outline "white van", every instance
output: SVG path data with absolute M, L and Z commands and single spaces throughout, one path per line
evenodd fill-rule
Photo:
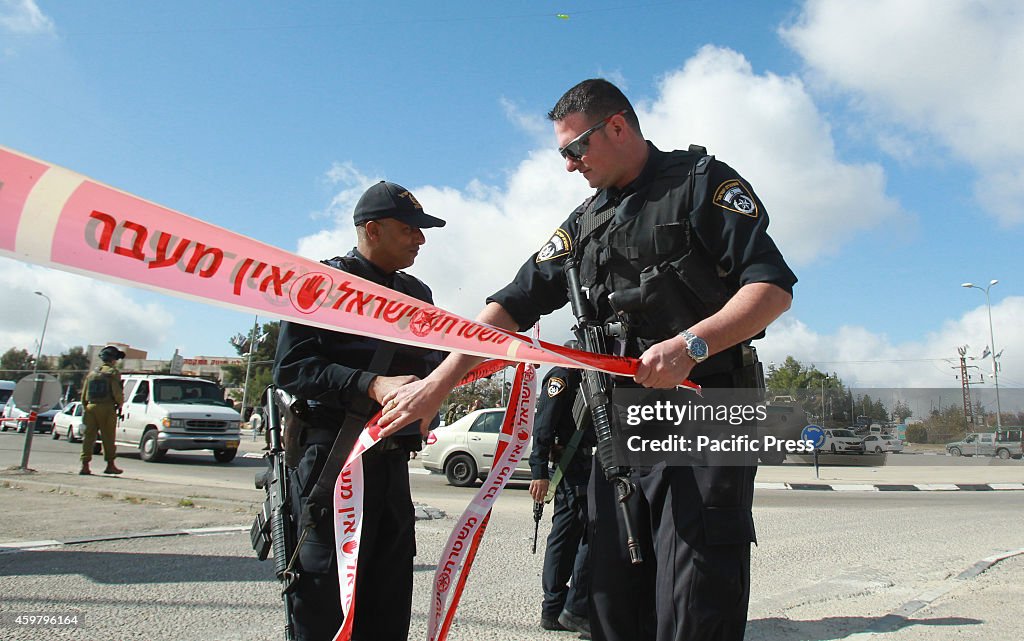
M 13 381 L 5 380 L 0 380 L 0 407 L 5 406 L 8 400 L 12 395 L 17 384 Z
M 241 416 L 224 397 L 223 390 L 214 382 L 198 378 L 157 374 L 127 374 L 122 376 L 124 392 L 124 402 L 116 434 L 116 442 L 120 445 L 139 449 L 142 461 L 158 461 L 170 450 L 212 450 L 216 461 L 226 463 L 234 459 L 239 445 Z

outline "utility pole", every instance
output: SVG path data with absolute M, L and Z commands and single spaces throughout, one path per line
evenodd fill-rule
M 967 370 L 966 359 L 967 345 L 956 348 L 959 354 L 960 366 L 960 377 L 962 385 L 963 403 L 964 413 L 966 425 L 966 430 L 970 432 L 974 422 L 970 397 L 969 376 Z

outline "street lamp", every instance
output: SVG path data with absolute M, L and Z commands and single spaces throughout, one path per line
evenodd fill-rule
M 983 288 L 972 283 L 963 283 L 961 286 L 965 288 L 974 288 L 984 292 L 986 299 L 987 310 L 990 329 L 991 353 L 993 368 L 993 373 L 996 396 L 997 408 L 997 430 L 1001 430 L 1001 409 L 998 376 L 998 367 L 992 320 L 990 298 L 989 290 L 1000 281 L 992 279 L 987 287 Z
M 250 336 L 248 353 L 243 355 L 247 357 L 246 371 L 243 386 L 242 411 L 244 414 L 247 403 L 248 397 L 247 394 L 253 354 L 256 350 L 257 345 L 265 339 L 267 335 L 263 334 L 258 336 L 259 330 L 258 315 L 254 320 L 254 325 Z

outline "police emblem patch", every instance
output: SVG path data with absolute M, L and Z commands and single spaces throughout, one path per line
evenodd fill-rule
M 747 187 L 740 180 L 732 179 L 721 184 L 715 191 L 713 202 L 724 209 L 736 212 L 754 218 L 758 216 L 757 204 Z
M 558 228 L 537 254 L 536 261 L 538 263 L 561 257 L 569 254 L 572 249 L 571 239 L 568 233 L 562 229 Z
M 549 397 L 554 397 L 561 393 L 565 389 L 566 385 L 565 381 L 558 377 L 552 377 L 549 381 L 547 388 L 547 393 Z

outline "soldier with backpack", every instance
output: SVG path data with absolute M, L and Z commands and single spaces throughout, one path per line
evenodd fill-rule
M 90 464 L 93 453 L 94 444 L 98 434 L 101 440 L 104 457 L 107 463 L 104 474 L 121 474 L 122 470 L 116 467 L 114 463 L 116 457 L 115 434 L 117 419 L 123 400 L 123 392 L 120 374 L 115 365 L 116 361 L 125 358 L 125 353 L 116 347 L 108 345 L 101 350 L 99 354 L 102 364 L 88 374 L 83 387 L 82 401 L 84 408 L 83 422 L 85 427 L 82 446 L 80 475 L 91 475 Z

